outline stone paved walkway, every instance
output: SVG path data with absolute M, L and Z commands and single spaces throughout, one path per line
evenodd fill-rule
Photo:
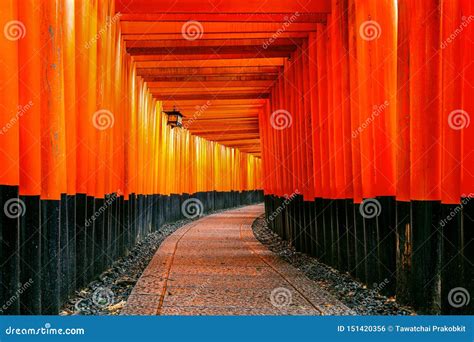
M 300 271 L 278 257 L 256 240 L 251 229 L 252 222 L 263 213 L 263 205 L 253 205 L 204 217 L 181 228 L 166 239 L 162 244 L 134 288 L 121 314 L 128 315 L 333 315 L 341 315 L 354 314 L 348 308 L 310 280 Z

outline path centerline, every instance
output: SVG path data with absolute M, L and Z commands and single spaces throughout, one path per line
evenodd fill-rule
M 251 228 L 254 220 L 263 214 L 263 205 L 251 205 L 210 215 L 188 224 L 179 229 L 164 241 L 143 273 L 133 290 L 122 313 L 126 315 L 310 315 L 353 314 L 351 310 L 308 278 L 300 271 L 269 250 L 256 239 Z

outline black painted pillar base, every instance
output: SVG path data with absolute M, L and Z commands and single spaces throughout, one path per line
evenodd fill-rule
M 105 221 L 105 217 L 107 214 L 107 209 L 105 205 L 106 198 L 94 198 L 94 204 L 95 212 L 92 216 L 88 215 L 88 229 L 92 224 L 94 227 L 94 235 L 93 248 L 95 257 L 93 261 L 93 273 L 95 277 L 102 272 L 105 268 L 107 264 L 107 250 L 108 242 L 107 240 L 108 236 L 104 225 Z
M 24 203 L 19 200 L 18 195 L 18 186 L 0 186 L 0 255 L 1 259 L 0 274 L 0 298 L 2 306 L 0 308 L 2 314 L 6 314 L 15 315 L 20 313 L 20 302 L 18 297 L 18 293 L 20 286 L 20 253 L 19 246 L 20 232 L 19 227 L 20 217 L 25 211 Z
M 69 260 L 68 267 L 69 272 L 68 275 L 68 280 L 69 284 L 68 291 L 68 296 L 71 296 L 75 291 L 77 287 L 76 281 L 77 277 L 76 256 L 77 255 L 76 242 L 76 196 L 72 195 L 67 195 L 67 215 L 68 225 L 67 223 L 68 233 Z
M 79 288 L 83 287 L 87 284 L 86 269 L 87 262 L 86 255 L 86 230 L 85 226 L 86 220 L 86 194 L 77 194 L 75 206 L 76 210 L 76 277 L 76 287 Z
M 41 313 L 44 315 L 53 315 L 59 313 L 60 303 L 60 201 L 56 200 L 41 200 L 41 229 L 42 233 L 41 278 L 42 302 Z
M 377 199 L 381 205 L 381 210 L 377 218 L 378 245 L 379 277 L 376 287 L 384 294 L 390 296 L 395 295 L 396 287 L 396 221 L 396 202 L 394 197 L 379 197 Z
M 452 291 L 464 291 L 466 298 L 474 296 L 474 274 L 473 270 L 474 250 L 470 244 L 474 244 L 473 216 L 474 202 L 465 198 L 460 205 L 443 205 L 435 201 L 398 202 L 392 197 L 380 197 L 370 200 L 377 204 L 376 214 L 365 212 L 364 203 L 360 204 L 354 203 L 350 200 L 336 200 L 316 198 L 314 202 L 304 202 L 300 196 L 286 204 L 285 199 L 267 194 L 264 198 L 265 206 L 265 215 L 269 228 L 285 240 L 294 245 L 297 250 L 316 256 L 319 260 L 344 272 L 348 271 L 356 278 L 384 294 L 390 296 L 396 294 L 399 303 L 411 305 L 420 313 L 436 314 L 440 313 L 459 314 L 473 314 L 473 300 L 460 307 L 452 306 Z
M 433 314 L 440 313 L 440 285 L 441 233 L 439 224 L 440 218 L 440 203 L 432 201 L 412 201 L 411 208 L 412 223 L 413 225 L 412 233 L 413 239 L 412 268 L 411 288 L 413 296 L 413 306 L 422 313 Z
M 20 273 L 21 277 L 20 282 L 23 289 L 20 299 L 21 305 L 21 314 L 26 315 L 37 315 L 41 314 L 41 237 L 40 214 L 40 196 L 20 196 L 20 200 L 25 204 L 25 208 L 24 215 L 20 216 L 20 241 L 21 251 Z
M 464 315 L 474 314 L 474 269 L 473 265 L 474 255 L 474 199 L 470 198 L 462 198 L 459 205 L 442 205 L 440 224 L 443 236 L 442 243 L 441 276 L 441 305 L 443 314 Z
M 59 226 L 60 224 L 59 239 L 60 243 L 59 248 L 59 276 L 60 304 L 66 301 L 68 297 L 70 291 L 69 290 L 70 283 L 69 282 L 69 274 L 70 270 L 69 265 L 69 240 L 68 217 L 67 194 L 62 194 L 61 199 L 59 203 L 60 209 L 60 219 Z
M 402 303 L 410 303 L 412 299 L 412 295 L 410 285 L 410 281 L 412 273 L 412 251 L 413 249 L 412 234 L 411 213 L 410 202 L 396 202 L 396 222 L 397 238 L 396 261 L 396 280 L 397 278 L 396 291 L 397 299 Z
M 93 218 L 96 212 L 95 205 L 95 198 L 91 196 L 86 196 L 86 216 L 85 233 L 86 239 L 86 267 L 85 272 L 86 282 L 90 282 L 95 277 L 94 270 L 95 255 L 94 253 L 95 249 L 94 238 L 95 237 L 94 226 L 95 222 Z
M 0 186 L 0 205 L 3 210 L 0 219 L 0 257 L 2 261 L 0 269 L 0 300 L 2 304 L 0 314 L 35 314 L 54 315 L 59 313 L 61 307 L 75 291 L 83 287 L 96 278 L 116 260 L 120 257 L 126 255 L 133 246 L 151 232 L 159 229 L 162 224 L 184 218 L 181 208 L 184 201 L 192 197 L 198 198 L 203 204 L 202 214 L 243 204 L 255 203 L 262 195 L 262 191 L 200 192 L 202 193 L 164 196 L 160 195 L 139 195 L 131 194 L 127 200 L 117 194 L 109 194 L 102 198 L 97 198 L 84 194 L 70 195 L 62 194 L 60 200 L 41 200 L 39 196 L 18 196 L 18 186 Z M 6 215 L 6 205 L 11 205 L 11 214 Z M 284 225 L 281 219 L 280 226 Z

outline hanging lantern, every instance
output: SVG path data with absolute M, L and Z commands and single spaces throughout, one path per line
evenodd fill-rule
M 164 111 L 165 115 L 166 113 L 168 117 L 168 125 L 169 125 L 173 128 L 178 127 L 182 127 L 182 120 L 183 116 L 180 111 L 177 110 L 174 106 L 172 111 Z

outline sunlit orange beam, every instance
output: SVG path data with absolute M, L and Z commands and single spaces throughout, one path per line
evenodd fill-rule
M 238 81 L 224 81 L 218 82 L 220 81 L 196 82 L 191 81 L 187 82 L 148 82 L 148 87 L 153 88 L 190 88 L 201 87 L 205 86 L 209 88 L 214 87 L 239 87 L 269 87 L 273 85 L 275 81 L 250 81 L 246 82 Z
M 203 100 L 211 100 L 218 99 L 222 100 L 226 99 L 261 99 L 268 98 L 268 94 L 249 93 L 247 94 L 227 94 L 221 95 L 217 94 L 196 94 L 178 95 L 168 96 L 164 95 L 164 96 L 158 94 L 154 94 L 154 97 L 159 100 L 175 101 L 188 100 L 196 100 L 200 99 Z
M 274 74 L 279 72 L 280 67 L 266 66 L 260 67 L 211 67 L 197 68 L 199 67 L 191 68 L 137 68 L 137 74 L 141 76 L 163 76 L 194 75 L 210 75 L 233 74 Z
M 183 22 L 192 20 L 202 22 L 230 22 L 238 24 L 239 22 L 243 23 L 254 22 L 275 22 L 283 24 L 283 23 L 287 22 L 293 13 L 210 13 L 127 13 L 121 15 L 121 21 L 159 21 L 163 22 L 174 21 L 183 21 Z M 292 18 L 293 22 L 298 23 L 325 23 L 327 18 L 327 13 L 299 13 L 299 15 Z
M 214 22 L 201 22 L 202 27 L 203 37 L 208 33 L 228 33 L 269 32 L 276 32 L 282 29 L 282 25 L 279 23 L 250 23 L 239 25 L 229 25 L 228 23 Z M 164 33 L 181 33 L 182 31 L 183 21 L 173 22 L 164 22 L 130 21 L 122 21 L 121 24 L 122 32 L 125 34 L 141 34 L 145 33 L 149 34 Z M 286 27 L 287 32 L 299 32 L 316 31 L 316 25 L 312 23 L 294 23 Z
M 205 1 L 185 0 L 175 1 L 177 0 L 116 0 L 115 7 L 117 12 L 124 13 L 190 13 L 194 14 L 201 13 L 206 13 L 216 15 L 220 13 L 247 13 L 252 14 L 287 13 L 291 14 L 296 12 L 303 13 L 329 13 L 331 10 L 331 0 L 301 0 L 297 1 L 275 0 L 267 2 L 258 0 L 236 1 L 209 0 Z
M 140 54 L 138 53 L 132 56 L 132 59 L 136 61 L 147 61 L 151 60 L 162 61 L 197 60 L 224 59 L 260 58 L 280 58 L 278 57 L 289 58 L 292 51 L 282 51 L 265 50 L 261 51 L 243 52 L 243 51 L 232 53 L 222 53 L 218 52 L 206 53 L 199 53 L 187 54 L 179 53 L 179 51 L 175 51 L 172 53 L 158 54 Z
M 206 67 L 243 67 L 274 66 L 282 66 L 284 59 L 282 58 L 270 58 L 266 59 L 258 58 L 254 58 L 252 59 L 244 59 L 222 60 L 204 60 L 198 61 L 194 60 L 190 61 L 186 60 L 181 61 L 140 61 L 136 63 L 137 68 L 163 68 L 192 67 L 197 67 L 201 68 Z
M 127 41 L 126 46 L 128 50 L 132 48 L 153 48 L 157 47 L 165 49 L 172 49 L 182 47 L 214 47 L 221 48 L 227 46 L 263 46 L 267 44 L 271 47 L 301 45 L 303 41 L 302 39 L 276 38 L 269 45 L 268 39 L 234 39 L 198 40 L 190 41 L 185 39 L 175 40 L 147 40 Z
M 261 38 L 268 39 L 273 38 L 274 32 L 252 32 L 250 33 L 209 33 L 204 36 L 200 38 L 201 40 L 210 39 L 243 39 Z M 125 41 L 142 40 L 165 40 L 169 39 L 174 40 L 178 40 L 183 39 L 182 33 L 174 33 L 169 34 L 127 34 L 121 35 Z M 279 36 L 279 38 L 307 38 L 309 34 L 308 32 L 282 32 Z

